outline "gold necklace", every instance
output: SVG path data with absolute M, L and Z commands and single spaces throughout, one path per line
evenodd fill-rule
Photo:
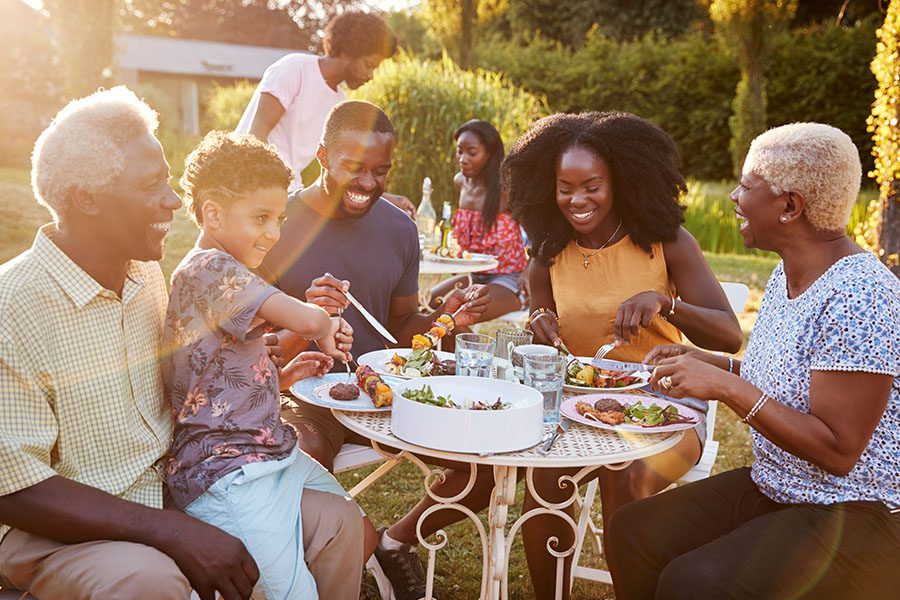
M 622 221 L 620 220 L 615 230 L 610 238 L 602 245 L 600 247 L 589 254 L 585 254 L 576 239 L 576 246 L 582 257 L 582 265 L 586 270 L 589 266 L 589 259 L 609 245 L 618 233 L 621 227 Z

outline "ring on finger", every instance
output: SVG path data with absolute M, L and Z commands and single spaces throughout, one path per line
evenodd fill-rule
M 670 390 L 674 387 L 674 383 L 671 376 L 663 376 L 659 381 L 660 386 L 666 390 Z

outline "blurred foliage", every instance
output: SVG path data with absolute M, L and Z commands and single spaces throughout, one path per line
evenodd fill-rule
M 172 185 L 177 185 L 177 181 L 184 169 L 184 161 L 186 157 L 199 141 L 201 136 L 188 134 L 178 128 L 178 107 L 174 99 L 160 89 L 150 84 L 140 84 L 134 92 L 158 113 L 160 124 L 156 134 L 163 148 L 170 167 L 172 178 Z
M 572 49 L 583 45 L 587 32 L 596 27 L 605 35 L 620 40 L 629 40 L 641 37 L 651 32 L 668 36 L 680 35 L 691 29 L 708 25 L 708 20 L 702 3 L 697 0 L 645 0 L 641 2 L 630 0 L 607 0 L 600 2 L 593 0 L 570 0 L 564 3 L 553 0 L 508 0 L 509 7 L 507 17 L 514 34 L 527 34 L 538 32 L 545 38 L 560 42 Z
M 451 179 L 456 171 L 453 132 L 465 121 L 476 118 L 490 122 L 497 128 L 508 147 L 536 119 L 547 114 L 546 104 L 540 99 L 515 87 L 499 74 L 480 69 L 473 72 L 461 70 L 447 55 L 438 61 L 420 60 L 402 52 L 393 58 L 381 64 L 372 81 L 352 93 L 350 97 L 370 101 L 382 108 L 393 122 L 397 135 L 388 187 L 391 192 L 405 195 L 412 199 L 420 198 L 424 176 L 431 177 L 434 185 L 432 198 L 438 213 L 443 202 L 448 199 L 455 205 L 458 198 Z
M 64 95 L 69 99 L 82 97 L 96 90 L 99 86 L 111 83 L 113 68 L 113 42 L 112 38 L 116 23 L 116 0 L 43 0 L 43 7 L 49 16 L 55 42 L 57 66 L 62 76 Z
M 249 105 L 257 84 L 244 80 L 228 86 L 216 85 L 211 89 L 207 98 L 204 125 L 205 129 L 232 130 L 237 126 L 244 111 Z
M 714 180 L 732 177 L 732 161 L 728 151 L 733 95 L 740 76 L 737 65 L 713 38 L 704 32 L 694 32 L 672 39 L 652 34 L 631 42 L 619 43 L 593 30 L 582 47 L 573 51 L 562 44 L 537 36 L 510 42 L 497 37 L 484 41 L 479 49 L 480 62 L 485 68 L 506 73 L 514 84 L 545 97 L 552 111 L 573 112 L 588 110 L 627 110 L 649 119 L 668 130 L 681 150 L 684 172 L 695 177 Z M 768 126 L 797 121 L 816 121 L 833 124 L 848 133 L 861 150 L 864 167 L 872 166 L 867 150 L 872 146 L 864 124 L 876 82 L 866 67 L 875 51 L 876 16 L 849 26 L 839 27 L 829 23 L 795 30 L 791 36 L 780 37 L 771 52 L 768 91 L 771 101 Z
M 458 61 L 469 54 L 462 49 L 464 36 L 463 0 L 423 0 L 416 16 L 432 36 L 429 36 Z M 509 0 L 468 0 L 475 13 L 465 21 L 465 27 L 469 28 L 470 39 L 494 27 L 496 22 L 506 13 Z
M 867 227 L 860 230 L 864 242 L 878 253 L 882 261 L 900 277 L 900 84 L 900 2 L 894 1 L 889 5 L 884 23 L 878 31 L 877 53 L 870 67 L 878 82 L 871 114 L 867 120 L 869 131 L 873 134 L 875 166 L 870 175 L 880 187 L 880 202 L 870 213 Z
M 30 154 L 36 138 L 62 104 L 62 84 L 54 58 L 54 50 L 49 39 L 47 18 L 21 3 L 4 1 L 0 3 L 0 59 L 0 64 L 16 67 L 0 69 L 0 165 L 26 167 L 30 164 Z
M 765 72 L 769 55 L 776 39 L 787 27 L 796 12 L 796 0 L 713 0 L 710 5 L 709 12 L 722 47 L 734 53 L 740 70 L 740 79 L 736 87 L 729 124 L 731 135 L 729 149 L 732 159 L 733 174 L 739 177 L 746 154 L 753 139 L 766 130 L 766 113 L 767 101 Z

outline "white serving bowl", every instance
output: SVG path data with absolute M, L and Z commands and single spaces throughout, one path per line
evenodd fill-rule
M 531 447 L 540 441 L 543 431 L 543 401 L 541 393 L 531 388 L 505 380 L 458 376 L 441 376 L 408 380 L 393 386 L 394 394 L 391 424 L 393 434 L 404 441 L 424 447 L 454 452 L 477 453 L 509 452 Z M 510 404 L 509 408 L 495 411 L 446 408 L 415 402 L 402 396 L 403 392 L 410 389 L 418 390 L 428 384 L 436 396 L 451 396 L 455 402 L 461 404 L 479 400 L 492 405 L 499 397 L 504 402 Z

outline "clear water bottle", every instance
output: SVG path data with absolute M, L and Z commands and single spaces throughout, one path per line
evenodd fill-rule
M 436 222 L 436 214 L 433 206 L 431 202 L 432 184 L 429 177 L 425 177 L 423 183 L 422 194 L 422 198 L 417 210 L 416 218 L 416 222 L 419 233 L 421 248 L 425 252 L 430 251 L 435 244 L 434 233 Z

